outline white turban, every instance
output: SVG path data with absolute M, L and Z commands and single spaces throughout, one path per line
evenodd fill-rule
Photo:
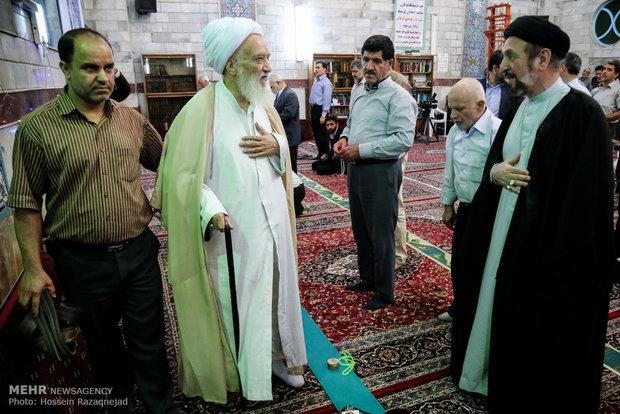
M 214 69 L 217 73 L 222 74 L 227 61 L 245 40 L 250 35 L 255 33 L 263 36 L 263 31 L 258 23 L 248 18 L 239 18 L 225 17 L 211 21 L 206 25 L 202 32 L 204 53 L 205 53 L 205 63 Z

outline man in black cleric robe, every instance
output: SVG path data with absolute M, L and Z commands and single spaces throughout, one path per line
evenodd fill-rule
M 596 413 L 598 409 L 610 290 L 614 272 L 613 208 L 612 201 L 613 180 L 611 149 L 605 118 L 598 104 L 586 95 L 571 89 L 550 112 L 538 128 L 527 167 L 531 181 L 520 190 L 497 271 L 491 328 L 488 375 L 488 403 L 492 413 Z M 461 271 L 469 282 L 467 297 L 460 297 L 462 308 L 454 318 L 451 369 L 453 381 L 458 384 L 478 301 L 478 296 L 501 192 L 510 182 L 491 182 L 491 169 L 505 161 L 502 155 L 505 139 L 518 107 L 515 107 L 501 125 L 489 153 L 482 181 L 471 207 L 471 217 L 462 242 L 452 254 L 462 262 Z M 548 25 L 526 16 L 513 21 L 506 31 L 505 38 L 513 35 L 527 42 L 555 49 L 557 39 L 545 31 Z M 566 35 L 567 44 L 561 47 L 566 54 L 570 44 Z

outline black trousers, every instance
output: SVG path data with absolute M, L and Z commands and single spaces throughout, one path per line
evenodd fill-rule
M 466 257 L 461 251 L 464 247 L 462 241 L 465 233 L 476 230 L 470 228 L 471 208 L 469 204 L 461 203 L 458 208 L 453 237 L 451 271 L 454 299 L 449 311 L 453 319 L 452 326 L 451 354 L 450 365 L 452 380 L 458 387 L 472 326 L 477 307 L 480 289 L 480 283 L 473 283 L 464 277 Z
M 306 193 L 305 190 L 305 186 L 302 184 L 293 188 L 294 194 L 294 205 L 295 213 L 296 217 L 299 217 L 303 212 L 304 208 L 302 202 L 304 198 Z
M 326 160 L 318 160 L 313 162 L 311 166 L 312 170 L 316 171 L 320 175 L 328 175 L 332 174 L 339 173 L 341 169 L 341 159 L 329 158 Z
M 399 159 L 391 162 L 363 165 L 350 164 L 348 172 L 348 190 L 353 233 L 357 246 L 358 263 L 361 281 L 374 285 L 374 292 L 385 299 L 393 301 L 394 297 L 393 289 L 395 260 L 395 248 L 394 235 L 398 213 L 398 193 L 402 178 L 402 171 Z
M 113 387 L 113 395 L 120 397 L 128 396 L 135 381 L 147 407 L 154 413 L 164 413 L 169 407 L 172 396 L 172 382 L 164 342 L 164 321 L 162 299 L 162 279 L 157 257 L 160 243 L 154 234 L 148 229 L 118 253 L 93 253 L 73 244 L 59 242 L 51 243 L 49 253 L 54 258 L 57 275 L 68 301 L 81 307 L 84 311 L 79 325 L 84 334 L 95 379 L 98 385 Z M 123 323 L 123 336 L 118 324 L 121 319 Z
M 313 134 L 318 151 L 318 156 L 329 153 L 329 137 L 328 139 L 325 123 L 321 124 L 320 119 L 322 115 L 322 105 L 312 105 L 311 110 L 311 119 Z
M 620 123 L 608 123 L 608 125 L 610 133 L 610 139 L 617 139 L 617 135 L 618 125 Z
M 463 294 L 467 294 L 462 287 L 468 284 L 463 284 L 459 274 L 460 270 L 460 260 L 461 256 L 457 253 L 455 256 L 454 251 L 460 246 L 469 218 L 470 204 L 460 203 L 458 209 L 454 228 L 452 244 L 453 248 L 453 252 L 451 264 L 451 274 L 454 299 L 448 312 L 453 317 L 458 310 L 458 301 Z
M 297 159 L 298 145 L 290 146 L 289 144 L 289 149 L 291 161 L 292 169 L 296 174 L 297 172 Z

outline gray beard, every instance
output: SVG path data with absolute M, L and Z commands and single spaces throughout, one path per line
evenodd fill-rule
M 263 85 L 260 80 L 260 76 L 247 74 L 241 67 L 239 70 L 238 85 L 241 95 L 253 105 L 265 107 L 273 104 L 275 96 L 271 90 L 268 81 Z
M 536 82 L 536 78 L 533 73 L 531 62 L 528 66 L 528 72 L 520 79 L 516 77 L 508 79 L 505 79 L 511 90 L 515 95 L 522 96 L 527 92 L 528 88 L 532 86 Z

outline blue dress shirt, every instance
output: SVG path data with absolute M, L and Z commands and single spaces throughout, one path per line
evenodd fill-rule
M 489 84 L 487 76 L 486 80 L 485 97 L 487 108 L 490 109 L 494 116 L 498 116 L 500 108 L 502 87 L 505 84 L 502 82 L 497 85 L 493 86 Z
M 462 202 L 471 203 L 482 179 L 483 171 L 491 145 L 502 121 L 491 113 L 489 108 L 468 131 L 461 130 L 455 124 L 450 130 L 446 142 L 446 161 L 440 197 L 440 202 L 444 205 L 452 205 L 458 199 Z
M 333 88 L 333 86 L 326 74 L 322 76 L 317 78 L 311 89 L 309 100 L 310 105 L 322 105 L 322 116 L 325 117 L 329 114 L 331 103 Z

